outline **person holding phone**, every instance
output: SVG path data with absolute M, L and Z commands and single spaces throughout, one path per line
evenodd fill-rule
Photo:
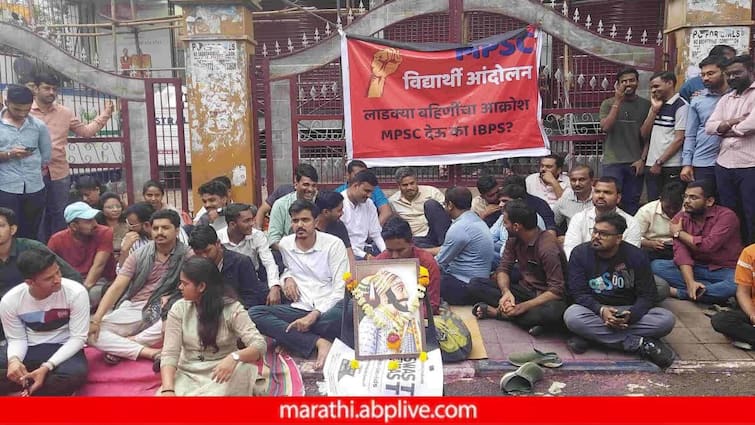
M 19 220 L 17 237 L 36 239 L 45 206 L 45 188 L 43 180 L 43 170 L 51 159 L 51 141 L 47 126 L 40 120 L 29 114 L 33 101 L 33 93 L 28 87 L 17 85 L 9 85 L 4 107 L 0 113 L 0 206 L 13 210 Z
M 651 106 L 648 100 L 637 95 L 637 90 L 639 82 L 639 72 L 633 68 L 624 68 L 617 73 L 614 96 L 603 101 L 600 108 L 600 120 L 601 129 L 607 134 L 603 146 L 602 175 L 614 177 L 622 188 L 623 196 L 620 208 L 630 214 L 634 214 L 638 208 L 644 180 L 643 176 L 645 160 L 648 152 L 648 139 L 642 136 L 640 129 L 647 116 Z
M 673 352 L 659 339 L 671 332 L 675 323 L 674 315 L 666 309 L 653 306 L 662 299 L 654 281 L 649 262 L 645 254 L 641 249 L 623 241 L 623 233 L 627 226 L 625 218 L 613 211 L 596 218 L 590 242 L 585 242 L 574 249 L 569 261 L 568 293 L 576 302 L 565 311 L 564 321 L 569 330 L 577 335 L 568 341 L 568 345 L 575 354 L 580 354 L 587 350 L 591 342 L 628 352 L 636 352 L 664 369 L 673 362 Z

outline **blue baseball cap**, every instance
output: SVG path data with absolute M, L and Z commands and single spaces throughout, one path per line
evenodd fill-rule
M 66 207 L 64 211 L 64 216 L 66 223 L 70 223 L 77 219 L 92 219 L 101 211 L 90 207 L 87 203 L 79 201 L 71 204 Z

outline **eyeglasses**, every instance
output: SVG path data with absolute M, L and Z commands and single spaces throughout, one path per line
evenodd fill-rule
M 599 230 L 595 228 L 591 228 L 591 234 L 593 235 L 597 235 L 598 237 L 603 238 L 610 236 L 616 236 L 620 234 L 618 233 L 608 232 Z

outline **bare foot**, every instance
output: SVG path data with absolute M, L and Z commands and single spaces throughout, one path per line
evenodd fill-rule
M 318 370 L 322 369 L 332 344 L 331 342 L 323 338 L 319 338 L 316 343 L 316 347 L 318 351 L 315 365 L 315 369 Z

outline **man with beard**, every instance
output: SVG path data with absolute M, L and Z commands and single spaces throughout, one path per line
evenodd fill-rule
M 683 209 L 671 222 L 670 227 L 674 241 L 674 260 L 655 260 L 651 264 L 654 273 L 668 282 L 671 287 L 671 296 L 681 299 L 689 299 L 706 303 L 716 303 L 725 304 L 735 293 L 734 272 L 739 254 L 742 250 L 739 234 L 739 222 L 735 214 L 727 208 L 716 205 L 712 184 L 705 180 L 690 183 L 685 191 Z
M 430 200 L 435 200 L 440 206 L 444 201 L 444 197 L 441 191 L 434 187 L 425 185 L 418 185 L 416 172 L 408 167 L 402 167 L 396 170 L 395 176 L 399 190 L 389 197 L 389 201 L 394 212 L 409 223 L 415 242 L 419 247 L 432 247 L 442 245 L 445 233 L 450 225 L 450 220 L 444 213 L 435 218 L 431 211 L 441 211 L 441 208 L 426 208 L 425 203 Z M 446 223 L 443 227 L 436 230 L 438 223 Z
M 710 134 L 715 134 L 722 137 L 715 168 L 716 182 L 721 205 L 736 211 L 742 221 L 743 241 L 753 241 L 755 228 L 755 203 L 751 198 L 755 191 L 755 114 L 750 114 L 755 108 L 755 83 L 752 58 L 748 55 L 736 56 L 727 63 L 725 73 L 728 84 L 733 90 L 722 97 L 706 124 L 706 131 Z
M 707 134 L 705 130 L 706 123 L 722 96 L 728 92 L 729 88 L 724 76 L 725 62 L 725 57 L 709 56 L 700 63 L 701 75 L 705 89 L 698 95 L 693 98 L 689 106 L 685 139 L 682 154 L 682 162 L 683 168 L 680 176 L 683 181 L 688 182 L 704 179 L 715 182 L 715 163 L 719 151 L 720 139 L 718 135 Z
M 632 68 L 624 68 L 617 73 L 615 95 L 603 101 L 600 108 L 601 129 L 607 134 L 603 146 L 603 164 L 602 175 L 614 177 L 624 193 L 622 207 L 628 214 L 634 214 L 638 208 L 640 196 L 642 192 L 644 165 L 647 154 L 648 145 L 641 134 L 641 126 L 647 116 L 651 105 L 648 100 L 638 96 L 636 92 L 638 86 L 639 74 L 637 70 Z
M 275 339 L 281 347 L 307 358 L 317 349 L 316 369 L 321 369 L 324 363 L 333 341 L 340 333 L 342 310 L 342 301 L 344 293 L 343 275 L 349 268 L 345 247 L 338 237 L 316 231 L 315 222 L 318 214 L 317 207 L 309 200 L 296 200 L 289 209 L 294 234 L 283 237 L 278 245 L 283 258 L 285 270 L 280 279 L 283 283 L 283 295 L 292 302 L 288 304 L 257 306 L 250 308 L 249 313 L 260 332 Z
M 679 90 L 679 95 L 689 102 L 695 97 L 701 94 L 706 87 L 704 84 L 702 74 L 694 77 L 687 79 Z M 736 51 L 733 47 L 726 45 L 715 45 L 709 52 L 709 56 L 723 57 L 728 60 L 732 58 L 736 55 Z
M 540 159 L 539 164 L 539 172 L 531 174 L 525 180 L 527 193 L 538 197 L 544 200 L 552 207 L 560 199 L 568 185 L 567 175 L 562 172 L 564 164 L 564 160 L 561 156 L 554 154 L 550 154 Z
M 567 228 L 572 217 L 576 214 L 592 206 L 592 183 L 594 176 L 592 169 L 588 165 L 582 164 L 578 164 L 573 167 L 569 173 L 570 188 L 565 189 L 562 195 L 553 206 L 554 217 L 556 225 L 561 229 Z
M 127 207 L 123 214 L 127 228 L 127 232 L 124 236 L 121 246 L 121 250 L 118 259 L 118 268 L 122 267 L 128 257 L 142 247 L 150 242 L 152 237 L 150 218 L 155 211 L 152 205 L 147 202 L 139 202 Z
M 353 266 L 355 259 L 350 240 L 348 230 L 345 225 L 340 219 L 343 215 L 344 201 L 343 195 L 339 192 L 329 191 L 319 191 L 315 203 L 320 211 L 315 222 L 315 226 L 318 231 L 324 232 L 338 237 L 344 243 L 349 259 L 350 266 Z
M 380 225 L 384 224 L 387 219 L 392 215 L 392 210 L 388 199 L 380 187 L 376 185 L 370 197 L 377 209 Z M 368 169 L 367 165 L 361 160 L 352 160 L 347 164 L 346 171 L 346 175 L 347 181 L 333 190 L 339 193 L 348 189 L 351 179 L 359 172 Z
M 104 103 L 104 110 L 88 124 L 81 122 L 70 108 L 55 102 L 60 84 L 59 78 L 54 74 L 42 72 L 35 76 L 35 86 L 36 95 L 30 114 L 41 120 L 47 125 L 51 139 L 52 151 L 47 173 L 44 176 L 44 183 L 47 190 L 46 195 L 43 235 L 43 241 L 47 240 L 50 236 L 66 227 L 63 215 L 63 211 L 69 199 L 69 193 L 71 185 L 70 169 L 67 159 L 67 145 L 69 133 L 73 132 L 77 137 L 93 137 L 109 122 L 114 110 L 114 103 L 108 99 Z
M 596 218 L 591 241 L 581 244 L 573 250 L 569 263 L 568 292 L 575 302 L 565 311 L 564 320 L 567 327 L 579 337 L 569 340 L 569 348 L 578 355 L 587 349 L 587 340 L 628 352 L 637 352 L 662 368 L 668 367 L 673 361 L 673 352 L 658 339 L 672 332 L 675 322 L 674 315 L 668 310 L 653 306 L 656 296 L 656 289 L 647 257 L 641 249 L 622 241 L 622 235 L 626 228 L 626 223 L 623 217 L 613 211 Z
M 96 223 L 95 217 L 100 211 L 93 208 L 84 202 L 76 202 L 67 206 L 64 211 L 64 217 L 69 227 L 56 233 L 48 240 L 48 247 L 85 277 L 83 283 L 89 292 L 91 305 L 96 308 L 102 295 L 103 288 L 115 278 L 115 260 L 113 254 L 113 228 Z
M 318 174 L 314 167 L 308 164 L 301 163 L 296 167 L 295 176 L 294 191 L 283 196 L 274 202 L 270 214 L 270 219 L 268 233 L 268 240 L 271 248 L 277 250 L 277 245 L 282 237 L 291 234 L 291 218 L 288 212 L 291 205 L 298 200 L 307 200 L 313 202 L 317 191 Z
M 626 220 L 627 228 L 623 235 L 623 240 L 637 247 L 641 247 L 641 235 L 639 225 L 633 217 L 617 207 L 622 197 L 621 191 L 615 178 L 608 176 L 603 176 L 594 183 L 592 198 L 593 207 L 585 210 L 574 215 L 569 224 L 564 240 L 564 250 L 568 259 L 572 250 L 578 245 L 590 241 L 592 237 L 592 230 L 597 217 L 610 212 L 616 212 Z
M 664 187 L 659 200 L 649 202 L 640 208 L 634 218 L 639 223 L 641 235 L 641 246 L 648 255 L 651 261 L 657 259 L 673 259 L 673 240 L 670 228 L 671 219 L 682 209 L 684 192 L 686 187 L 684 183 L 679 181 L 672 181 Z
M 341 219 L 348 231 L 352 249 L 356 259 L 369 259 L 385 250 L 385 243 L 380 233 L 381 227 L 375 206 L 370 197 L 378 182 L 376 177 L 371 171 L 363 170 L 356 174 L 350 181 L 348 189 L 340 193 L 344 197 L 343 214 Z

